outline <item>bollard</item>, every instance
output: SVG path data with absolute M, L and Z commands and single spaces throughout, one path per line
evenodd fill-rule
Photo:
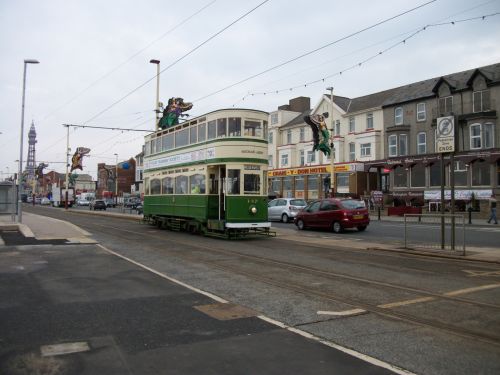
M 378 207 L 378 219 L 380 222 L 381 218 L 381 209 L 379 205 Z
M 472 207 L 469 207 L 468 210 L 468 223 L 471 224 L 472 224 Z

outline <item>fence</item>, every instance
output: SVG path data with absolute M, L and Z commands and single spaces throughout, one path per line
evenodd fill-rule
M 0 183 L 0 215 L 12 215 L 13 221 L 15 220 L 14 216 L 17 210 L 17 205 L 16 186 L 12 182 L 4 181 Z
M 465 255 L 466 249 L 466 236 L 465 215 L 437 214 L 404 214 L 404 248 L 409 249 L 442 250 L 448 250 L 461 253 L 461 255 Z

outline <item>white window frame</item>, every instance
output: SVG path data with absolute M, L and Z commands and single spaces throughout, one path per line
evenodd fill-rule
M 399 137 L 398 141 L 399 147 L 399 155 L 397 156 L 404 156 L 408 155 L 408 135 L 406 134 L 400 134 Z M 402 143 L 404 139 L 404 154 L 402 151 Z
M 398 136 L 393 134 L 388 136 L 388 155 L 389 157 L 393 157 L 398 155 Z
M 349 150 L 349 161 L 355 161 L 356 159 L 356 149 L 355 145 L 357 145 L 353 142 L 352 142 L 348 144 Z
M 366 116 L 366 130 L 369 130 L 374 129 L 374 124 L 373 113 L 367 113 Z
M 420 102 L 422 103 L 417 103 L 416 109 L 416 113 L 417 119 L 416 117 L 417 122 L 421 122 L 426 120 L 426 103 L 424 102 Z
M 305 155 L 304 150 L 300 150 L 300 159 L 299 163 L 300 161 L 300 166 L 304 166 L 305 164 Z
M 367 157 L 371 156 L 371 143 L 365 143 L 360 145 L 360 153 L 361 157 Z
M 470 125 L 469 129 L 470 141 L 470 149 L 472 150 L 481 149 L 483 144 L 482 139 L 482 125 L 479 123 L 475 123 Z M 479 134 L 473 135 L 473 128 L 478 128 L 479 130 Z M 478 141 L 479 145 L 476 147 L 474 147 L 474 141 Z
M 490 93 L 489 90 L 477 90 L 479 91 L 475 91 L 472 93 L 473 109 L 473 113 L 476 113 L 485 111 L 489 110 L 489 97 Z M 488 94 L 488 98 L 487 99 L 488 103 L 485 103 L 484 96 L 484 94 Z M 476 103 L 476 94 L 480 99 L 479 103 Z
M 495 128 L 493 123 L 484 123 L 482 127 L 483 148 L 486 149 L 495 147 L 495 136 L 494 131 L 495 133 Z M 489 137 L 487 137 L 488 133 L 486 130 L 486 128 L 490 129 L 489 133 Z
M 403 125 L 404 121 L 403 112 L 403 108 L 401 107 L 396 107 L 394 111 L 394 117 L 395 125 Z
M 350 116 L 349 119 L 349 133 L 354 133 L 355 131 L 355 118 L 354 116 Z
M 279 117 L 278 113 L 274 113 L 272 114 L 271 115 L 271 122 L 272 126 L 273 124 L 277 124 L 279 120 Z
M 425 154 L 427 153 L 426 140 L 426 132 L 419 132 L 417 135 L 417 154 Z M 421 140 L 421 136 L 423 136 L 423 143 Z
M 300 128 L 300 133 L 299 137 L 301 143 L 302 142 L 305 140 L 305 128 L 301 127 L 303 128 Z
M 308 164 L 317 162 L 316 161 L 316 152 L 314 151 L 307 151 L 307 162 Z
M 281 157 L 281 165 L 282 167 L 287 166 L 288 166 L 288 154 L 282 154 Z
M 268 166 L 269 168 L 273 168 L 273 157 L 272 155 L 268 155 Z
M 288 129 L 287 132 L 287 144 L 291 144 L 292 142 L 292 133 L 291 129 Z
M 271 130 L 268 134 L 268 142 L 269 144 L 273 144 L 273 133 Z
M 336 120 L 335 125 L 335 135 L 340 136 L 340 120 Z

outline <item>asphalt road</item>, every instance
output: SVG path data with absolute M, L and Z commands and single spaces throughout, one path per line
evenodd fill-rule
M 261 238 L 239 241 L 227 241 L 168 231 L 131 221 L 93 215 L 83 215 L 50 208 L 30 207 L 28 211 L 70 221 L 88 231 L 105 247 L 144 266 L 235 303 L 252 309 L 268 317 L 336 344 L 349 348 L 410 371 L 422 374 L 500 374 L 500 265 L 371 250 L 357 250 L 345 245 L 341 248 L 327 232 L 311 232 L 316 238 L 304 236 Z M 363 233 L 354 232 L 343 237 L 370 241 L 380 223 L 376 223 Z M 381 227 L 385 236 L 394 224 Z

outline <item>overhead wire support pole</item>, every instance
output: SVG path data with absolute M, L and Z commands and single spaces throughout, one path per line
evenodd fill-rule
M 69 125 L 65 125 L 67 129 L 67 133 L 66 140 L 67 140 L 66 147 L 66 165 L 65 186 L 65 210 L 69 209 L 68 208 L 68 196 L 69 196 L 68 192 L 69 186 L 68 187 L 69 181 L 69 155 L 70 151 L 69 146 Z

